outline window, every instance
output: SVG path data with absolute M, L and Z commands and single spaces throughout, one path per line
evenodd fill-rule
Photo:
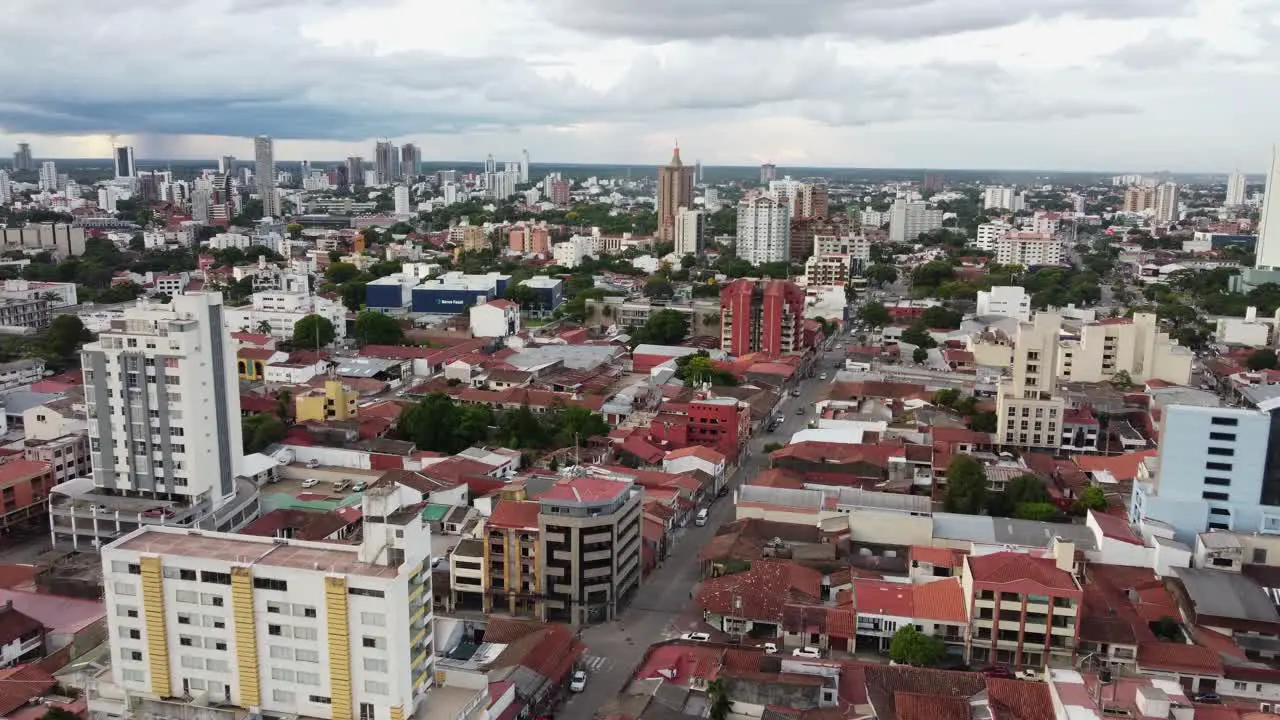
M 271 667 L 271 675 L 272 679 L 290 682 L 295 682 L 295 674 L 293 670 L 285 668 L 275 667 Z
M 388 687 L 387 683 L 373 680 L 366 680 L 364 683 L 364 690 L 369 693 L 373 694 L 384 695 L 388 694 Z
M 283 629 L 281 625 L 275 624 L 268 624 L 268 631 L 269 635 L 274 636 L 284 636 Z
M 1210 455 L 1221 456 L 1234 456 L 1234 449 L 1227 448 L 1209 447 L 1206 452 Z
M 300 671 L 296 673 L 297 682 L 302 685 L 319 686 L 321 683 L 321 677 L 319 673 L 306 672 Z
M 121 627 L 120 631 L 122 635 L 130 639 L 137 640 L 141 640 L 141 634 L 139 629 Z
M 209 605 L 217 607 L 221 607 L 225 604 L 222 596 L 210 594 L 201 594 L 201 604 L 205 605 Z
M 136 596 L 136 588 L 132 583 L 117 582 L 113 584 L 113 590 L 117 595 L 128 596 Z
M 293 636 L 295 639 L 306 640 L 316 640 L 318 636 L 316 628 L 298 626 L 293 628 Z
M 125 573 L 129 572 L 130 563 L 123 561 L 112 561 L 112 572 L 119 573 Z
M 320 704 L 331 704 L 331 698 L 324 696 L 314 695 L 310 695 L 308 698 L 310 702 Z
M 300 605 L 295 603 L 292 607 L 292 614 L 296 616 L 301 616 L 311 618 L 316 618 L 316 608 L 313 606 Z
M 385 648 L 385 644 L 384 639 L 367 636 L 362 637 L 362 647 L 367 648 L 381 649 Z
M 377 613 L 362 612 L 360 615 L 361 624 L 379 627 L 385 626 L 385 614 Z
M 359 720 L 375 720 L 376 717 L 374 707 L 371 703 L 367 703 L 361 702 L 359 705 Z
M 374 658 L 363 658 L 363 666 L 364 670 L 372 672 L 385 673 L 388 671 L 388 664 L 386 660 Z
M 1235 442 L 1236 438 L 1236 434 L 1232 433 L 1211 432 L 1209 437 L 1212 440 Z
M 132 606 L 122 605 L 117 605 L 116 614 L 117 617 L 122 617 L 137 618 L 137 609 Z
M 125 668 L 122 672 L 122 679 L 127 682 L 136 682 L 140 683 L 145 682 L 145 671 L 136 669 Z
M 313 650 L 299 648 L 295 652 L 295 660 L 299 662 L 320 663 L 320 656 L 318 652 Z
M 254 577 L 253 584 L 256 589 L 283 591 L 287 591 L 288 587 L 287 582 L 283 580 L 277 580 L 268 578 Z
M 175 595 L 177 602 L 193 604 L 198 603 L 199 595 L 197 592 L 188 590 L 177 590 Z
M 1206 462 L 1206 469 L 1210 470 L 1231 471 L 1233 467 L 1231 463 Z
M 179 640 L 179 644 L 182 646 L 191 647 L 195 647 L 195 640 L 192 636 L 180 635 Z
M 1219 486 L 1230 486 L 1230 479 L 1226 478 L 1210 477 L 1205 477 L 1204 481 L 1206 485 Z
M 282 603 L 270 602 L 270 600 L 267 604 L 267 612 L 274 614 L 281 614 L 286 605 Z
M 205 627 L 209 627 L 217 629 L 225 628 L 225 623 L 220 617 L 205 615 L 203 618 L 203 623 Z
M 123 649 L 122 652 L 123 659 L 140 662 L 143 660 L 143 656 L 140 651 L 127 649 Z
M 293 650 L 288 647 L 275 645 L 271 645 L 269 648 L 269 656 L 271 659 L 288 660 L 293 660 Z
M 206 669 L 210 671 L 219 672 L 229 672 L 229 665 L 228 661 L 219 659 L 206 659 Z
M 1245 691 L 1248 687 L 1247 683 L 1243 682 L 1237 682 L 1239 681 L 1233 683 L 1234 690 L 1241 691 Z
M 212 583 L 224 585 L 231 585 L 231 574 L 211 571 L 201 571 L 200 575 L 202 582 Z
M 1225 501 L 1229 500 L 1229 496 L 1227 493 L 1204 491 L 1206 492 L 1202 492 L 1202 498 L 1206 500 L 1212 500 Z
M 272 697 L 273 701 L 284 704 L 292 704 L 295 702 L 296 694 L 292 692 L 277 689 L 273 691 Z
M 1238 426 L 1238 419 L 1234 418 L 1215 417 L 1211 419 L 1211 424 L 1222 426 Z
M 1253 561 L 1254 564 L 1266 564 L 1267 553 L 1266 549 L 1262 548 L 1255 548 L 1252 553 Z
M 180 662 L 180 663 L 183 668 L 194 669 L 204 669 L 204 663 L 201 658 L 192 656 L 182 656 Z
M 1213 515 L 1230 516 L 1231 513 L 1229 509 L 1213 507 L 1209 509 L 1209 513 Z
M 385 594 L 383 591 L 353 587 L 349 587 L 347 592 L 351 595 L 354 595 L 377 598 L 384 598 Z
M 192 615 L 185 613 L 177 613 L 177 619 L 179 624 L 190 625 L 192 624 Z

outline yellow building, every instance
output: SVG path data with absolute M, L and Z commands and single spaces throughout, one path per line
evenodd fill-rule
M 357 414 L 358 392 L 348 388 L 339 380 L 329 379 L 323 388 L 311 389 L 297 396 L 295 400 L 295 418 L 297 422 L 336 420 L 345 420 L 353 417 Z

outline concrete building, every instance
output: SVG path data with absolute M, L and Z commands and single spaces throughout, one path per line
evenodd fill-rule
M 295 399 L 295 420 L 300 423 L 311 421 L 325 422 L 347 420 L 356 416 L 358 411 L 359 392 L 346 386 L 341 380 L 334 378 L 327 379 L 322 388 L 315 388 L 299 393 Z
M 39 298 L 22 298 L 0 297 L 0 327 L 39 329 L 48 326 L 53 317 L 52 304 L 49 299 Z
M 990 291 L 978 291 L 977 296 L 977 304 L 976 313 L 978 317 L 989 316 L 996 316 L 1014 318 L 1022 322 L 1029 322 L 1031 318 L 1031 306 L 1030 297 L 1021 286 L 993 286 Z
M 969 662 L 976 664 L 997 664 L 1008 667 L 1026 667 L 1040 670 L 1047 664 L 1058 666 L 1073 662 L 1078 641 L 1084 594 L 1075 572 L 1075 548 L 1073 543 L 1053 540 L 1050 557 L 1034 557 L 1021 552 L 998 552 L 982 555 L 965 556 L 962 579 L 970 621 Z
M 503 299 L 495 299 L 488 302 L 472 306 L 469 311 L 470 327 L 473 337 L 481 337 L 504 338 L 517 334 L 520 330 L 521 324 L 520 306 L 513 302 Z
M 677 212 L 674 237 L 674 252 L 680 256 L 699 254 L 703 248 L 706 228 L 706 211 L 687 208 L 680 208 Z
M 565 206 L 569 204 L 571 199 L 571 188 L 570 181 L 566 180 L 550 180 L 547 184 L 547 194 L 550 202 L 558 206 Z
M 18 149 L 13 155 L 13 169 L 17 171 L 36 169 L 29 143 L 18 143 Z
M 310 315 L 318 315 L 329 320 L 334 328 L 336 338 L 340 340 L 346 336 L 346 308 L 341 302 L 306 292 L 265 291 L 252 294 L 251 305 L 227 308 L 224 313 L 224 323 L 229 332 L 259 332 L 269 326 L 269 335 L 279 340 L 291 340 L 297 322 Z
M 658 169 L 657 204 L 657 237 L 659 241 L 674 242 L 677 213 L 680 208 L 694 208 L 693 191 L 694 187 L 693 168 L 684 166 L 681 160 L 679 148 L 675 147 L 669 164 Z
M 551 315 L 564 301 L 563 291 L 564 283 L 562 279 L 545 276 L 536 276 L 520 282 L 519 285 L 533 289 L 538 299 L 532 303 L 526 303 L 520 308 L 522 312 L 531 317 L 546 317 Z
M 427 279 L 412 289 L 412 310 L 416 313 L 439 314 L 459 314 L 474 305 L 484 303 L 502 296 L 511 277 L 495 272 L 479 275 L 468 275 L 459 271 L 452 271 L 436 277 Z
M 1125 190 L 1122 208 L 1123 212 L 1134 213 L 1142 213 L 1155 208 L 1155 188 L 1147 185 L 1132 185 Z
M 890 221 L 889 240 L 894 243 L 910 243 L 915 241 L 921 234 L 942 228 L 943 210 L 931 207 L 926 201 L 910 201 L 899 197 L 894 202 L 890 210 Z
M 1174 183 L 1168 182 L 1158 185 L 1155 190 L 1154 213 L 1154 222 L 1161 225 L 1168 225 L 1178 220 L 1180 215 L 1179 204 L 1179 186 Z
M 85 250 L 85 229 L 67 224 L 39 223 L 27 225 L 21 228 L 7 228 L 0 230 L 0 236 L 3 240 L 2 250 L 19 250 L 29 254 L 36 254 L 42 251 L 48 251 L 60 258 L 83 255 Z
M 996 262 L 1003 265 L 1018 265 L 1025 267 L 1052 265 L 1061 265 L 1063 261 L 1062 243 L 1047 233 L 1025 232 L 1006 232 L 995 243 Z
M 594 243 L 593 237 L 575 234 L 565 241 L 559 242 L 552 245 L 552 254 L 555 265 L 571 269 L 577 267 L 585 257 L 591 256 Z
M 995 251 L 998 241 L 1014 230 L 1008 223 L 998 222 L 983 223 L 979 225 L 977 230 L 976 245 L 980 250 Z
M 51 193 L 58 191 L 58 174 L 55 161 L 43 161 L 41 165 L 38 176 L 38 186 L 41 191 Z
M 776 180 L 777 169 L 775 164 L 769 163 L 765 163 L 760 166 L 760 184 L 765 185 Z
M 1191 378 L 1193 354 L 1170 339 L 1168 333 L 1161 331 L 1157 315 L 1150 313 L 1137 313 L 1131 318 L 1115 318 L 1083 324 L 1078 333 L 1063 335 L 1060 339 L 1057 373 L 1060 380 L 1074 382 L 1102 382 L 1111 380 L 1117 373 L 1125 372 L 1134 383 L 1155 379 L 1178 385 L 1187 385 Z
M 394 214 L 401 216 L 407 216 L 412 214 L 411 197 L 410 188 L 403 185 L 397 185 L 394 190 Z
M 738 279 L 727 285 L 721 292 L 721 349 L 733 356 L 741 356 L 756 352 L 775 355 L 802 349 L 805 300 L 804 292 L 793 283 L 785 280 L 758 281 L 749 279 Z
M 277 218 L 281 216 L 281 209 L 280 200 L 276 190 L 276 171 L 274 159 L 273 141 L 271 137 L 264 135 L 260 135 L 254 140 L 255 161 L 254 178 L 257 191 L 263 204 L 263 213 L 265 217 Z
M 1280 402 L 1267 400 L 1256 409 L 1171 405 L 1164 408 L 1159 440 L 1159 455 L 1152 472 L 1140 474 L 1133 487 L 1129 510 L 1130 522 L 1157 521 L 1173 528 L 1176 540 L 1193 545 L 1196 534 L 1208 530 L 1231 530 L 1243 533 L 1280 534 L 1280 460 L 1273 456 L 1280 445 L 1280 420 L 1275 411 Z
M 845 233 L 836 235 L 824 234 L 815 234 L 813 255 L 840 254 L 848 255 L 854 270 L 863 270 L 870 262 L 871 241 L 865 236 L 860 234 Z
M 118 146 L 113 148 L 113 160 L 115 176 L 116 179 L 130 179 L 137 176 L 134 154 L 134 148 L 131 146 Z
M 787 202 L 768 196 L 759 196 L 742 201 L 738 207 L 738 217 L 736 251 L 738 257 L 756 265 L 787 260 L 790 246 L 790 206 Z
M 853 270 L 853 259 L 848 254 L 836 253 L 814 254 L 805 263 L 805 281 L 808 286 L 827 285 L 843 285 L 848 282 Z
M 364 492 L 362 543 L 344 544 L 161 527 L 140 528 L 102 549 L 103 581 L 112 655 L 111 678 L 117 693 L 96 692 L 99 697 L 124 697 L 124 716 L 176 717 L 194 705 L 248 709 L 271 715 L 295 715 L 336 720 L 399 720 L 412 716 L 430 701 L 435 661 L 430 556 L 430 531 L 419 509 L 402 504 L 396 487 L 377 487 Z
M 411 180 L 415 178 L 419 173 L 421 166 L 421 151 L 414 143 L 405 143 L 400 150 L 400 170 L 402 179 Z
M 1246 186 L 1247 186 L 1245 175 L 1237 170 L 1229 175 L 1228 179 L 1224 204 L 1227 207 L 1239 207 L 1244 205 L 1245 201 Z
M 397 147 L 389 141 L 376 142 L 375 149 L 375 161 L 376 185 L 387 185 L 396 181 L 399 177 L 399 169 L 400 159 Z
M 1048 313 L 1038 313 L 1032 323 L 1020 323 L 1013 350 L 1012 378 L 1000 382 L 997 397 L 997 443 L 1006 446 L 1053 449 L 1059 447 L 1065 401 L 1055 390 L 1055 371 L 1058 365 L 1058 334 L 1061 327 L 1061 317 Z
M 1001 186 L 988 186 L 984 188 L 983 197 L 983 206 L 984 210 L 1014 210 L 1015 189 L 1011 187 Z

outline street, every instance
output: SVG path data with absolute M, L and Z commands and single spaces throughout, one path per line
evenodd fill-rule
M 580 637 L 587 647 L 583 663 L 588 671 L 586 691 L 571 696 L 555 717 L 573 720 L 590 720 L 596 711 L 619 694 L 651 644 L 697 629 L 710 630 L 703 625 L 682 626 L 680 617 L 688 608 L 692 594 L 700 579 L 699 551 L 715 534 L 718 527 L 733 520 L 733 504 L 731 495 L 711 504 L 709 523 L 702 528 L 690 523 L 665 560 L 645 581 L 618 621 L 585 628 Z M 728 483 L 732 489 L 767 468 L 768 460 L 762 447 L 769 442 L 786 442 L 812 418 L 812 407 L 835 372 L 833 364 L 837 356 L 843 358 L 843 352 L 832 352 L 819 359 L 814 378 L 801 381 L 801 397 L 787 396 L 779 411 L 784 423 L 771 434 L 763 430 L 752 439 L 743 463 Z M 807 408 L 804 418 L 795 414 L 798 405 Z M 822 373 L 828 374 L 828 381 L 819 379 Z

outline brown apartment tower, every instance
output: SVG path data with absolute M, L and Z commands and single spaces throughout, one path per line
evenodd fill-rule
M 658 169 L 657 214 L 658 225 L 657 235 L 659 242 L 673 242 L 675 238 L 675 231 L 677 211 L 682 207 L 693 208 L 694 169 L 683 165 L 677 145 L 669 164 Z

